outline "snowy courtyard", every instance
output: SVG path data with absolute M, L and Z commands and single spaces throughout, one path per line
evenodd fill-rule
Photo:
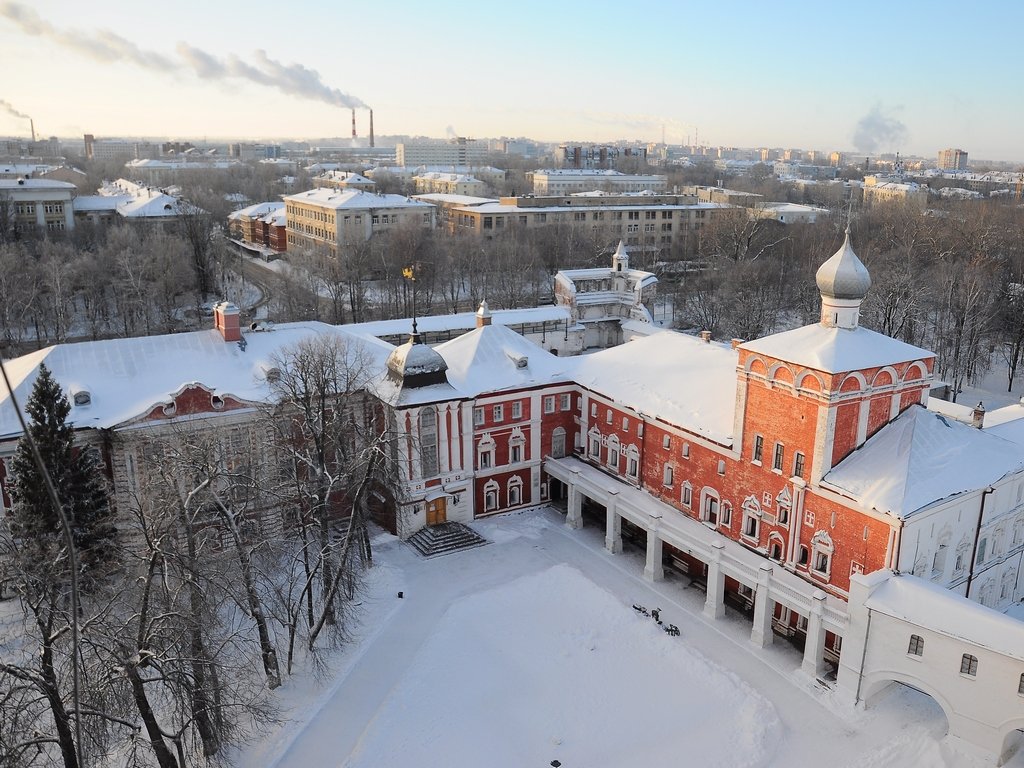
M 905 688 L 895 690 L 868 711 L 848 709 L 835 702 L 829 688 L 800 674 L 800 651 L 781 639 L 766 650 L 749 645 L 750 621 L 736 612 L 717 622 L 702 616 L 704 594 L 679 575 L 653 585 L 642 580 L 643 556 L 638 550 L 612 556 L 603 550 L 603 530 L 566 531 L 556 510 L 500 516 L 473 525 L 491 544 L 427 561 L 387 533 L 376 536 L 376 559 L 362 604 L 363 617 L 352 644 L 332 661 L 329 677 L 317 688 L 299 678 L 286 683 L 286 724 L 235 755 L 236 765 L 272 765 L 281 768 L 406 766 L 547 766 L 557 759 L 562 766 L 808 766 L 895 768 L 979 768 L 987 763 L 954 751 L 940 740 L 946 729 L 945 716 L 931 699 Z M 661 608 L 662 627 L 632 607 Z M 679 626 L 678 638 L 663 631 L 669 623 Z M 1024 767 L 1021 754 L 1007 764 Z

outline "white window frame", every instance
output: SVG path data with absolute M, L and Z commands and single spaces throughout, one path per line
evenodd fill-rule
M 543 412 L 546 414 L 550 414 L 555 412 L 555 399 L 553 395 L 548 395 L 543 397 Z
M 511 419 L 522 419 L 522 402 L 517 400 L 511 403 Z

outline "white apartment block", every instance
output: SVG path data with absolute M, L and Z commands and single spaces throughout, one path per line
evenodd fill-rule
M 459 137 L 448 140 L 430 140 L 403 142 L 396 144 L 396 161 L 398 166 L 439 165 L 467 166 L 481 163 L 485 160 L 488 150 L 487 142 L 463 137 Z
M 541 195 L 567 195 L 579 192 L 595 191 L 618 192 L 640 192 L 644 191 L 663 192 L 667 190 L 667 177 L 663 175 L 649 175 L 627 174 L 612 170 L 582 169 L 545 169 L 536 171 L 532 174 L 533 184 L 533 193 Z

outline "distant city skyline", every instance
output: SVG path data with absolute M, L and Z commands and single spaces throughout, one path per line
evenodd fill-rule
M 292 3 L 203 4 L 188 0 L 158 9 L 112 0 L 98 7 L 61 0 L 0 1 L 0 20 L 9 75 L 0 94 L 0 135 L 27 136 L 31 116 L 39 136 L 151 136 L 255 139 L 344 137 L 351 134 L 350 106 L 356 106 L 360 137 L 368 132 L 367 106 L 373 107 L 376 134 L 474 137 L 525 136 L 541 141 L 638 141 L 740 146 L 795 147 L 873 155 L 891 152 L 932 156 L 946 147 L 962 147 L 973 159 L 1024 160 L 1019 138 L 1024 106 L 1014 92 L 1024 70 L 1017 53 L 1024 6 L 996 1 L 970 7 L 942 1 L 919 6 L 865 1 L 854 10 L 808 2 L 758 3 L 630 3 L 550 4 L 530 1 L 471 9 L 457 2 Z

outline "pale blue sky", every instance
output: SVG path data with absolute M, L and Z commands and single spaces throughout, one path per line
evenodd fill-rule
M 1012 0 L 973 3 L 931 2 L 649 2 L 387 2 L 202 2 L 187 0 L 165 3 L 0 0 L 0 56 L 5 74 L 0 99 L 33 118 L 41 134 L 315 138 L 350 134 L 349 111 L 252 81 L 272 79 L 256 52 L 284 65 L 300 64 L 319 73 L 322 83 L 373 107 L 376 133 L 444 136 L 448 128 L 467 136 L 524 135 L 543 140 L 660 140 L 663 125 L 670 143 L 699 135 L 702 143 L 933 154 L 942 147 L 960 146 L 976 158 L 1023 159 L 1024 5 Z M 200 77 L 178 48 L 181 43 L 215 58 L 204 60 L 207 73 L 222 65 L 222 77 Z M 0 108 L 0 134 L 26 133 L 27 122 Z M 359 132 L 366 133 L 366 112 L 358 112 Z M 235 76 L 249 65 L 250 81 Z M 858 122 L 873 115 L 858 137 Z

